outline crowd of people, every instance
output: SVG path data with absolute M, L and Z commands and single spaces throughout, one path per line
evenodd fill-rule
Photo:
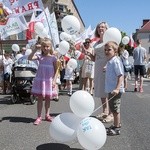
M 20 51 L 18 52 L 14 52 L 12 53 L 11 51 L 7 51 L 3 50 L 3 53 L 1 55 L 0 60 L 1 58 L 0 65 L 0 84 L 1 88 L 0 90 L 1 94 L 11 94 L 12 86 L 13 69 L 16 66 L 25 66 L 32 67 L 37 69 L 38 65 L 37 63 L 36 65 L 36 62 L 29 61 L 27 58 L 27 55 L 25 53 L 27 49 L 25 48 L 27 47 L 22 47 Z
M 107 135 L 120 135 L 121 121 L 120 109 L 121 101 L 121 96 L 128 88 L 128 82 L 129 74 L 131 78 L 134 67 L 135 81 L 135 86 L 134 91 L 143 93 L 143 78 L 146 73 L 146 67 L 145 63 L 147 58 L 146 49 L 141 46 L 141 41 L 139 38 L 137 41 L 137 47 L 133 51 L 133 59 L 132 64 L 129 59 L 129 54 L 122 42 L 119 46 L 115 41 L 110 41 L 106 43 L 102 46 L 98 46 L 103 43 L 103 36 L 105 32 L 109 27 L 106 22 L 102 22 L 97 25 L 95 32 L 95 36 L 97 40 L 95 44 L 92 44 L 91 38 L 86 38 L 80 46 L 80 52 L 84 54 L 84 58 L 78 61 L 79 67 L 79 89 L 82 90 L 88 91 L 91 95 L 100 99 L 102 104 L 102 113 L 100 113 L 95 117 L 104 123 L 114 122 L 114 124 L 107 129 Z M 7 94 L 11 93 L 11 80 L 13 67 L 16 65 L 25 65 L 35 67 L 37 70 L 36 75 L 34 79 L 32 88 L 31 93 L 37 97 L 37 117 L 33 125 L 39 125 L 42 121 L 42 115 L 43 101 L 45 101 L 45 120 L 51 122 L 53 118 L 51 117 L 50 112 L 50 101 L 52 100 L 59 101 L 59 90 L 63 90 L 66 89 L 69 96 L 73 95 L 73 83 L 75 79 L 75 69 L 68 65 L 68 60 L 66 60 L 64 56 L 60 55 L 58 52 L 53 50 L 51 39 L 45 38 L 36 43 L 33 47 L 32 45 L 30 54 L 26 54 L 27 49 L 24 46 L 19 53 L 19 59 L 17 56 L 18 54 L 13 55 L 9 52 L 4 52 L 0 68 L 1 73 L 0 76 L 1 76 L 0 80 L 6 84 L 1 84 L 2 90 L 7 92 Z M 127 70 L 129 66 L 132 67 L 128 70 Z M 138 88 L 138 81 L 140 82 Z

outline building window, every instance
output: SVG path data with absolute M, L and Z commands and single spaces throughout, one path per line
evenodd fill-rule
M 18 39 L 21 40 L 25 40 L 26 38 L 26 31 L 21 31 L 23 32 L 18 33 Z
M 59 11 L 64 12 L 65 8 L 64 10 L 65 6 L 63 5 L 59 5 L 58 7 Z

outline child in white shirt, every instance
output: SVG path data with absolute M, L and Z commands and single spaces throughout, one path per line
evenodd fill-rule
M 110 135 L 119 135 L 120 133 L 121 122 L 120 117 L 120 110 L 121 100 L 121 96 L 124 91 L 124 71 L 122 63 L 119 57 L 118 56 L 118 45 L 114 42 L 109 42 L 105 44 L 105 54 L 108 60 L 107 64 L 106 65 L 105 83 L 105 92 L 108 93 L 108 97 L 110 110 L 113 114 L 114 120 L 114 125 L 110 126 L 107 130 L 107 134 Z

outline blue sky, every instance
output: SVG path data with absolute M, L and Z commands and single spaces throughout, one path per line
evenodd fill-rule
M 141 27 L 143 19 L 150 19 L 150 0 L 144 0 L 140 1 L 136 0 L 74 0 L 74 1 L 83 20 L 87 29 L 87 27 L 90 25 L 91 25 L 93 30 L 94 28 L 99 22 L 104 21 L 108 22 L 109 26 L 111 27 L 115 27 L 122 31 L 127 33 L 127 35 L 129 35 L 134 32 L 135 32 L 136 29 Z

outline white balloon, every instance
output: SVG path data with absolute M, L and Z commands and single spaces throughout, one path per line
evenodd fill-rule
M 98 119 L 92 117 L 88 117 L 86 118 L 85 118 L 81 121 L 77 131 L 77 136 L 78 140 L 82 147 L 83 147 L 88 150 L 97 150 L 99 149 L 105 144 L 106 140 L 106 130 L 104 126 Z
M 12 45 L 12 49 L 14 52 L 18 52 L 20 49 L 19 45 L 18 44 L 14 44 Z
M 63 55 L 67 53 L 70 48 L 70 46 L 68 42 L 64 40 L 60 42 L 59 45 L 59 53 Z
M 57 47 L 55 50 L 59 52 L 59 48 Z
M 28 44 L 30 43 L 26 44 L 26 49 L 30 49 L 30 44 Z
M 74 114 L 82 118 L 90 116 L 93 113 L 95 105 L 93 97 L 86 91 L 80 90 L 79 90 L 72 94 L 71 98 L 70 96 L 70 107 Z
M 40 32 L 36 34 L 38 34 L 40 38 L 49 38 L 48 32 L 47 32 L 45 28 Z
M 51 137 L 57 141 L 62 142 L 68 142 L 72 141 L 76 139 L 76 132 L 80 122 L 82 119 L 78 117 L 72 113 L 68 113 L 70 112 L 67 113 L 63 113 L 59 115 L 56 116 L 50 124 L 49 131 Z
M 37 34 L 43 31 L 44 27 L 43 23 L 41 22 L 36 22 L 34 26 L 34 29 Z
M 65 32 L 61 32 L 60 34 L 60 38 L 61 40 L 70 41 L 72 38 L 73 37 Z
M 24 56 L 22 54 L 17 54 L 15 57 L 17 61 L 19 59 Z
M 129 43 L 130 39 L 128 36 L 124 36 L 122 39 L 122 43 L 125 45 Z
M 122 37 L 121 33 L 117 28 L 111 27 L 112 28 L 108 28 L 105 32 L 103 36 L 103 43 L 107 43 L 109 41 L 113 41 L 117 43 L 119 45 L 121 41 Z
M 72 58 L 68 61 L 67 65 L 74 69 L 76 69 L 78 64 L 76 60 Z
M 71 35 L 78 33 L 80 30 L 80 22 L 79 21 L 75 16 L 71 15 L 68 15 L 63 18 L 61 24 L 62 22 L 61 26 L 62 24 L 62 28 L 64 31 L 65 32 Z
M 28 49 L 25 51 L 25 55 L 28 56 L 32 53 L 32 50 L 31 49 Z
M 74 43 L 76 41 L 77 37 L 78 36 L 74 34 L 71 36 L 71 39 Z

